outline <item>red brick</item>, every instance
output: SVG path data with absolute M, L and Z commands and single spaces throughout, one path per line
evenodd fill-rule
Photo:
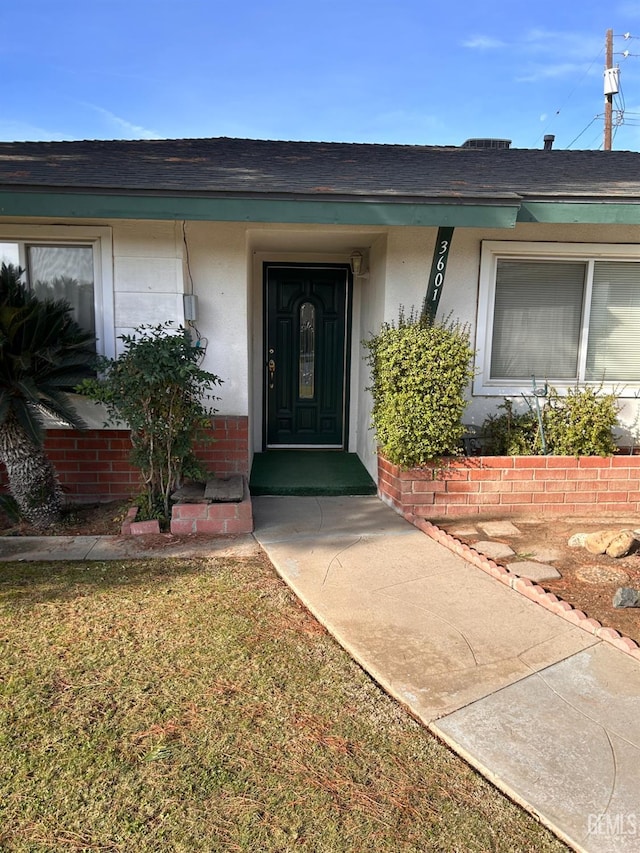
M 577 491 L 588 491 L 592 492 L 603 491 L 608 491 L 609 486 L 607 481 L 595 480 L 590 480 L 586 481 L 577 481 Z
M 206 504 L 177 504 L 173 506 L 172 515 L 173 517 L 181 520 L 192 519 L 199 519 L 206 518 L 208 505 Z
M 537 468 L 543 468 L 547 467 L 547 457 L 531 456 L 524 456 L 520 457 L 515 457 L 515 467 L 518 468 L 532 469 Z
M 606 492 L 599 492 L 597 498 L 597 503 L 607 502 L 608 503 L 619 503 L 628 501 L 628 491 L 622 491 L 616 492 L 612 491 Z
M 566 473 L 566 480 L 589 481 L 598 480 L 600 472 L 596 469 L 589 469 L 579 468 L 575 470 L 568 469 Z
M 469 477 L 470 481 L 496 481 L 502 479 L 500 471 L 496 469 L 486 469 L 472 468 L 469 473 Z
M 505 499 L 511 504 L 529 504 L 532 502 L 532 498 L 535 499 L 537 495 L 530 493 L 512 493 L 507 495 Z
M 547 484 L 542 482 L 526 481 L 521 482 L 513 482 L 513 493 L 536 492 L 540 492 L 547 491 Z
M 444 491 L 447 489 L 447 485 L 441 481 L 431 481 L 417 480 L 412 483 L 412 491 L 415 493 L 426 493 Z
M 611 463 L 612 467 L 625 467 L 639 469 L 640 467 L 640 455 L 616 455 L 611 458 Z
M 489 457 L 482 457 L 481 462 L 482 466 L 486 468 L 500 468 L 509 469 L 514 467 L 514 457 L 498 457 L 500 456 L 493 457 L 487 456 Z
M 631 469 L 627 467 L 617 467 L 601 471 L 599 476 L 601 480 L 629 480 L 631 477 Z
M 194 533 L 195 520 L 187 520 L 172 518 L 170 525 L 170 530 L 173 535 L 182 535 Z
M 225 527 L 224 531 L 227 535 L 231 535 L 247 533 L 251 533 L 253 530 L 253 522 L 245 519 L 228 519 L 225 523 Z
M 534 469 L 516 469 L 514 470 L 508 469 L 504 471 L 503 476 L 504 481 L 532 481 L 534 478 Z
M 446 489 L 448 493 L 476 493 L 480 491 L 480 484 L 466 481 L 465 482 L 457 481 L 452 481 L 447 483 L 447 487 Z
M 587 456 L 579 458 L 579 467 L 584 469 L 603 468 L 611 468 L 611 457 L 593 457 Z
M 574 493 L 577 489 L 577 481 L 557 481 L 551 480 L 540 484 L 546 493 L 551 494 L 561 492 Z
M 546 457 L 547 462 L 547 468 L 574 469 L 578 468 L 578 459 L 574 457 L 560 456 L 550 456 Z
M 480 485 L 480 491 L 483 493 L 509 493 L 513 491 L 515 483 L 500 481 L 482 481 Z
M 551 480 L 566 480 L 566 469 L 546 469 L 544 470 L 534 470 L 534 476 L 535 480 L 540 480 L 544 481 Z
M 481 493 L 477 494 L 471 494 L 467 497 L 470 505 L 487 506 L 492 506 L 500 504 L 501 500 L 501 497 L 499 493 Z

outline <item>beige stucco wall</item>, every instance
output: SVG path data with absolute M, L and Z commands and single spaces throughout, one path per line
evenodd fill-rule
M 354 283 L 349 425 L 349 450 L 356 452 L 375 475 L 375 438 L 370 428 L 369 374 L 362 341 L 378 330 L 382 322 L 397 320 L 399 307 L 419 309 L 426 290 L 437 228 L 400 228 L 194 222 L 111 221 L 87 220 L 76 224 L 110 228 L 113 256 L 111 310 L 117 336 L 141 324 L 157 324 L 169 319 L 184 323 L 183 294 L 193 292 L 198 298 L 197 329 L 209 340 L 203 366 L 223 379 L 216 408 L 223 414 L 250 415 L 252 449 L 262 449 L 262 392 L 264 364 L 262 342 L 262 262 L 269 261 L 346 263 L 353 248 L 365 250 L 369 270 Z M 640 227 L 523 224 L 509 230 L 455 229 L 439 313 L 467 323 L 475 336 L 481 240 L 519 240 L 596 243 L 640 243 Z M 465 420 L 478 425 L 503 399 L 495 397 L 471 398 Z M 621 418 L 630 433 L 637 432 L 639 401 L 631 395 L 625 399 Z M 101 426 L 102 418 L 82 406 L 94 426 Z M 0 241 L 4 224 L 14 228 L 21 223 L 0 219 Z M 43 220 L 31 219 L 22 223 L 47 224 Z

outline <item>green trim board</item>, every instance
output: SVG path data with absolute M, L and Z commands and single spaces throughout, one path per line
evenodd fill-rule
M 27 216 L 50 217 L 224 221 L 353 225 L 420 226 L 445 226 L 507 228 L 515 227 L 519 206 L 518 202 L 463 203 L 458 201 L 424 202 L 385 202 L 362 199 L 358 201 L 258 198 L 227 198 L 217 197 L 94 193 L 90 192 L 32 191 L 0 191 L 0 216 Z
M 356 454 L 339 451 L 321 450 L 270 450 L 254 454 L 249 487 L 252 495 L 332 496 L 357 495 L 376 495 L 376 485 Z
M 581 224 L 610 224 L 633 225 L 640 224 L 640 203 L 608 202 L 559 202 L 554 201 L 536 202 L 523 201 L 517 218 L 517 222 L 538 223 Z

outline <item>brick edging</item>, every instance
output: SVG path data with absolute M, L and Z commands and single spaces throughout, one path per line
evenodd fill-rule
M 589 617 L 582 611 L 536 584 L 488 558 L 432 523 L 409 513 L 404 513 L 404 518 L 433 539 L 500 582 L 555 614 L 640 661 L 640 647 L 634 640 L 621 634 L 617 630 L 603 626 L 599 621 Z

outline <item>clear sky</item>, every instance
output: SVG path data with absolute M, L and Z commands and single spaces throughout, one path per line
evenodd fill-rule
M 470 137 L 511 138 L 516 147 L 542 147 L 544 133 L 556 134 L 555 148 L 599 148 L 603 137 L 603 74 L 606 29 L 614 29 L 615 62 L 620 64 L 622 91 L 615 104 L 625 108 L 624 122 L 615 128 L 614 149 L 640 150 L 640 0 L 319 0 L 0 0 L 0 140 L 25 140 L 193 137 L 226 136 L 278 139 L 458 145 Z

